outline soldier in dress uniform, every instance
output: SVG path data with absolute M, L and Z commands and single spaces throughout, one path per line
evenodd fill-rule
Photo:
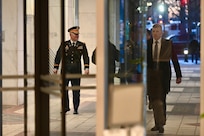
M 79 35 L 79 27 L 77 26 L 76 26 L 69 28 L 68 31 L 70 35 L 70 40 L 61 43 L 61 44 L 58 50 L 57 51 L 54 62 L 54 73 L 56 74 L 58 70 L 61 59 L 62 54 L 61 54 L 64 47 L 65 55 L 65 70 L 66 74 L 80 74 L 82 73 L 81 58 L 82 57 L 83 58 L 84 68 L 84 74 L 89 74 L 89 58 L 87 48 L 85 43 L 78 41 Z M 78 109 L 80 102 L 80 90 L 72 90 L 73 96 L 73 104 L 74 110 L 73 114 L 78 114 Z M 68 87 L 69 81 L 70 81 L 72 86 L 80 86 L 80 83 L 81 79 L 79 78 L 74 78 L 76 79 L 71 78 L 71 79 L 68 78 L 64 80 Z M 70 111 L 69 102 L 68 90 L 66 90 L 65 93 L 63 100 L 64 100 L 65 106 L 65 113 L 69 111 Z

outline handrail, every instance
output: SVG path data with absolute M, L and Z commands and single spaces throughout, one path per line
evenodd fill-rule
M 57 93 L 60 92 L 61 92 L 61 87 L 60 86 L 56 87 L 58 86 L 52 86 L 50 87 L 41 87 L 41 91 L 45 93 L 54 95 L 60 97 L 61 97 L 61 93 Z M 72 89 L 74 91 L 80 89 L 96 89 L 96 86 L 76 86 L 72 87 L 66 87 L 66 89 Z
M 86 89 L 96 89 L 96 86 L 71 86 L 73 87 L 67 86 L 66 88 L 67 90 L 71 90 L 75 91 L 73 90 Z M 59 86 L 51 86 L 47 87 L 41 87 L 43 91 L 44 89 L 45 91 L 48 90 L 52 91 L 55 90 L 56 91 L 61 90 L 61 87 Z
M 52 75 L 41 75 L 41 79 L 46 81 L 58 83 L 61 83 L 61 75 L 57 74 L 58 75 L 54 74 Z M 66 73 L 65 78 L 75 79 L 73 78 L 94 78 L 97 76 L 95 74 L 91 74 L 87 75 L 83 74 L 67 74 Z
M 47 81 L 52 83 L 61 84 L 61 75 L 59 74 L 54 74 L 52 75 L 42 75 L 41 78 L 42 80 Z M 53 91 L 60 91 L 61 89 L 61 88 L 58 84 L 58 86 L 52 84 L 48 84 L 48 86 L 46 87 L 41 87 L 41 91 L 55 95 L 59 96 L 56 92 L 54 93 Z M 33 90 L 36 88 L 32 86 L 30 87 L 0 87 L 0 91 L 8 91 L 21 90 L 28 91 Z M 1 75 L 0 78 L 0 80 L 5 79 L 14 79 L 25 78 L 34 78 L 34 75 Z M 65 78 L 95 78 L 96 76 L 95 74 L 91 74 L 87 75 L 83 74 L 67 74 L 66 73 Z M 71 90 L 88 89 L 96 89 L 96 86 L 71 86 L 73 87 L 67 86 L 66 88 L 67 90 Z
M 13 79 L 24 78 L 34 78 L 34 75 L 1 75 L 0 77 L 0 81 L 2 79 L 11 79 L 9 78 Z
M 32 75 L 2 75 L 0 76 L 0 80 L 3 79 L 8 79 L 12 78 L 10 79 L 26 78 L 33 78 L 36 76 Z M 66 74 L 65 77 L 68 78 L 73 78 L 71 79 L 76 78 L 95 78 L 95 74 L 91 74 L 87 75 L 83 74 Z M 52 80 L 56 78 L 60 78 L 62 76 L 59 74 L 55 74 L 51 75 L 43 75 L 42 74 L 41 79 L 46 80 Z
M 34 90 L 35 87 L 3 87 L 1 88 L 0 86 L 0 91 L 8 91 L 21 90 L 28 91 L 31 90 L 29 91 Z

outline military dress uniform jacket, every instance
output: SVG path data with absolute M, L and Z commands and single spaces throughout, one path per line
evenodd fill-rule
M 83 57 L 84 69 L 89 68 L 89 58 L 87 49 L 85 43 L 83 43 L 79 41 L 76 42 L 74 46 L 72 44 L 70 40 L 69 40 L 62 43 L 57 51 L 56 56 L 54 61 L 54 63 L 55 61 L 54 68 L 58 69 L 59 67 L 60 62 L 62 57 L 62 51 L 64 47 L 65 55 L 65 69 L 66 73 L 82 73 L 81 58 L 82 57 Z
M 152 49 L 153 39 L 151 39 L 147 41 L 147 91 L 149 94 L 152 90 L 153 91 L 150 96 L 153 95 L 152 98 L 153 97 L 160 97 L 158 96 L 154 96 L 154 95 L 158 95 L 158 93 L 162 93 L 167 94 L 170 90 L 170 84 L 172 72 L 171 71 L 171 66 L 170 62 L 171 60 L 176 74 L 176 77 L 182 77 L 180 66 L 178 60 L 177 55 L 174 50 L 174 47 L 171 41 L 170 40 L 162 39 L 161 40 L 161 47 L 159 57 L 158 68 L 159 69 L 155 70 L 155 61 L 153 61 Z M 159 92 L 153 92 L 155 91 L 157 91 Z M 160 92 L 158 91 L 162 91 L 163 92 Z

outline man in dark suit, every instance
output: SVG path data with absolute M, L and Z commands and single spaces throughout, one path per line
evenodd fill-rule
M 109 60 L 108 58 L 109 64 L 109 83 L 114 83 L 114 79 L 116 66 L 116 61 L 119 62 L 119 53 L 120 55 L 119 51 L 114 44 L 109 41 L 108 40 L 108 45 L 109 49 L 108 47 L 109 55 Z M 92 63 L 95 64 L 96 64 L 96 49 L 94 49 L 94 51 L 92 53 Z
M 68 31 L 70 34 L 70 40 L 61 43 L 61 44 L 57 52 L 55 57 L 54 72 L 56 74 L 58 70 L 61 59 L 63 49 L 64 47 L 65 55 L 65 70 L 66 74 L 80 74 L 82 73 L 81 58 L 83 55 L 84 68 L 84 72 L 85 74 L 89 74 L 89 58 L 87 48 L 85 44 L 85 43 L 78 41 L 79 35 L 79 27 L 77 26 L 75 26 L 68 29 Z M 72 114 L 78 114 L 78 109 L 80 102 L 80 90 L 72 90 L 73 96 L 73 101 L 74 113 Z M 68 86 L 70 80 L 72 86 L 80 86 L 80 78 L 74 78 L 76 79 L 70 78 L 64 80 L 67 85 Z M 65 90 L 65 94 L 63 98 L 65 105 L 65 113 L 68 111 L 70 111 L 69 102 L 68 90 Z
M 180 67 L 177 56 L 174 51 L 174 48 L 171 41 L 162 38 L 162 26 L 159 24 L 155 24 L 152 29 L 152 38 L 147 41 L 147 96 L 148 94 L 150 100 L 150 104 L 152 105 L 154 115 L 155 125 L 151 130 L 152 131 L 159 131 L 159 133 L 164 133 L 164 129 L 163 127 L 166 123 L 166 96 L 170 90 L 171 72 L 171 66 L 170 61 L 171 59 L 176 75 L 176 82 L 177 84 L 181 83 L 181 80 L 182 76 Z

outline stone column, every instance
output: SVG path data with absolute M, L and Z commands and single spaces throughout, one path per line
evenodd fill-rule
M 3 0 L 2 5 L 3 9 L 2 10 L 2 27 L 4 35 L 4 40 L 2 44 L 3 46 L 3 58 L 2 56 L 3 62 L 3 70 L 2 74 L 5 75 L 16 75 L 23 74 L 23 0 L 12 0 L 12 3 L 11 1 Z M 13 90 L 15 91 L 7 91 L 3 92 L 3 105 L 18 105 L 23 104 L 23 91 L 17 90 Z M 3 87 L 15 87 L 22 86 L 23 84 L 23 80 L 21 79 L 7 79 L 3 80 Z

